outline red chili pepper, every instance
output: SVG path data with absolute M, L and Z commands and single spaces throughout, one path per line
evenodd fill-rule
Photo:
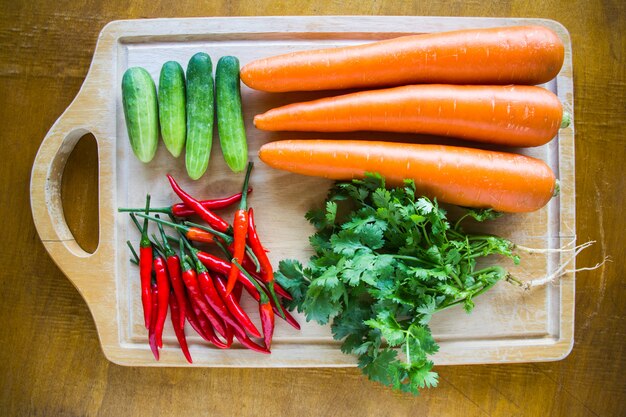
M 238 303 L 240 303 L 241 298 L 242 294 L 243 286 L 244 285 L 239 282 L 238 282 L 233 290 L 232 294 L 237 302 Z
M 180 259 L 171 247 L 162 225 L 158 222 L 158 226 L 163 242 L 163 248 L 166 259 L 168 275 L 177 301 L 177 305 L 180 311 L 179 318 L 179 326 L 183 329 L 185 320 L 185 300 L 186 296 L 184 284 L 181 277 L 181 266 Z
M 268 347 L 262 346 L 257 344 L 253 341 L 241 330 L 234 329 L 235 337 L 243 346 L 255 351 L 266 354 L 270 354 L 271 352 Z
M 209 305 L 220 317 L 226 325 L 231 326 L 237 330 L 244 332 L 242 325 L 231 314 L 218 293 L 213 282 L 213 280 L 205 266 L 202 263 L 195 254 L 193 250 L 191 252 L 196 264 L 197 278 L 201 289 Z
M 170 290 L 170 284 L 165 261 L 161 256 L 156 256 L 154 260 L 154 268 L 156 276 L 156 282 L 158 290 L 158 294 L 157 311 L 155 329 L 156 339 L 158 347 L 162 349 L 162 335 L 168 309 Z
M 195 227 L 189 227 L 186 236 L 189 240 L 197 242 L 206 243 L 214 243 L 215 237 L 210 233 Z
M 268 283 L 274 281 L 273 271 L 273 267 L 261 242 L 256 229 L 256 225 L 254 219 L 254 215 L 253 208 L 248 208 L 248 230 L 247 241 L 253 252 L 257 256 L 261 269 L 263 281 Z
M 282 308 L 282 312 L 285 314 L 284 320 L 297 330 L 300 330 L 301 328 L 299 324 L 291 314 L 286 309 Z M 244 285 L 244 287 L 249 294 L 258 302 L 259 302 L 261 298 L 258 290 L 254 287 L 250 288 L 250 287 Z M 270 299 L 270 303 L 275 314 L 282 318 L 278 309 L 274 303 L 274 301 Z
M 214 243 L 216 236 L 226 239 L 231 239 L 230 236 L 217 231 L 213 233 L 198 227 L 192 227 L 182 224 L 172 222 L 161 219 L 158 216 L 154 217 L 147 216 L 143 214 L 138 214 L 138 216 L 155 222 L 158 224 L 160 229 L 162 229 L 162 225 L 167 225 L 181 231 L 188 240 L 203 243 Z M 167 241 L 167 236 L 163 232 L 162 236 L 164 241 Z
M 156 330 L 157 313 L 158 305 L 158 287 L 156 283 L 151 284 L 151 316 L 149 330 L 149 344 L 151 349 L 154 356 L 157 361 L 159 360 L 159 352 L 157 343 L 155 330 Z
M 202 312 L 200 308 L 187 298 L 186 303 L 187 318 L 191 325 L 202 338 L 212 344 L 221 349 L 229 348 L 232 342 L 225 344 L 219 339 L 215 333 L 213 328 Z
M 232 254 L 233 256 L 232 260 L 241 263 L 245 252 L 245 239 L 247 228 L 247 211 L 244 209 L 240 209 L 235 213 L 233 225 L 234 241 Z M 231 263 L 231 270 L 228 276 L 227 287 L 227 293 L 231 292 L 234 286 L 237 281 L 239 269 Z
M 258 281 L 265 282 L 263 276 L 255 271 L 255 266 L 253 262 L 250 258 L 246 253 L 244 256 L 243 262 L 241 264 L 248 273 Z M 293 298 L 290 293 L 283 288 L 274 280 L 274 285 L 277 296 L 278 295 L 291 301 Z M 240 277 L 237 279 L 241 279 L 241 275 Z
M 279 285 L 274 280 L 273 268 L 256 230 L 256 225 L 254 221 L 254 216 L 253 209 L 249 207 L 248 214 L 248 243 L 254 254 L 258 259 L 261 269 L 260 279 L 268 285 L 271 295 L 274 290 L 279 295 L 290 300 L 293 299 L 291 295 Z M 253 271 L 246 264 L 246 259 L 244 259 L 243 267 L 249 271 Z M 259 276 L 251 273 L 256 278 Z
M 260 294 L 259 305 L 259 312 L 261 320 L 264 337 L 265 346 L 269 350 L 271 345 L 274 329 L 274 313 L 270 299 L 263 288 L 258 283 L 254 283 L 258 288 Z M 248 277 L 251 282 L 255 279 L 249 275 L 245 268 L 242 272 Z
M 226 284 L 224 279 L 218 275 L 214 281 L 217 290 L 219 295 L 226 305 L 229 311 L 253 337 L 261 337 L 261 335 L 239 303 L 238 298 L 235 291 L 239 290 L 239 296 L 241 293 L 241 284 L 236 286 L 231 294 L 226 295 Z
M 224 326 L 219 318 L 206 302 L 198 282 L 196 271 L 191 268 L 188 259 L 182 258 L 182 269 L 183 267 L 182 277 L 189 294 L 193 306 L 197 306 L 205 317 L 209 320 L 217 332 L 225 338 L 226 334 Z
M 189 363 L 193 363 L 188 347 L 184 330 L 184 326 L 185 316 L 182 315 L 181 309 L 175 296 L 170 295 L 169 299 L 169 303 L 171 316 L 171 320 L 174 331 L 182 351 L 186 359 Z M 180 325 L 182 321 L 183 325 Z
M 167 174 L 167 177 L 174 192 L 179 196 L 186 206 L 190 208 L 213 228 L 221 232 L 225 232 L 230 228 L 227 222 L 219 216 L 203 206 L 200 202 L 187 193 L 179 186 L 171 175 Z
M 179 318 L 179 325 L 181 328 L 184 326 L 185 316 L 186 313 L 184 300 L 186 297 L 184 284 L 182 280 L 180 258 L 175 254 L 167 256 L 167 266 L 172 288 L 177 301 L 177 305 L 180 311 Z
M 253 164 L 249 162 L 244 182 L 242 196 L 239 208 L 235 213 L 233 223 L 233 232 L 232 255 L 231 269 L 228 276 L 226 290 L 229 295 L 233 289 L 238 277 L 238 273 L 239 269 L 234 265 L 237 263 L 241 263 L 244 256 L 246 245 L 246 239 L 248 224 L 247 199 L 247 191 L 249 179 Z
M 148 224 L 147 219 L 145 219 L 141 233 L 140 248 L 140 260 L 139 264 L 140 270 L 141 292 L 141 297 L 144 315 L 144 320 L 145 326 L 148 330 L 150 327 L 152 314 L 151 311 L 152 307 L 151 292 L 150 285 L 151 287 L 153 258 L 153 251 L 152 244 L 148 235 Z M 146 200 L 146 213 L 149 211 L 150 195 L 147 195 Z
M 205 200 L 199 201 L 204 208 L 211 210 L 229 207 L 235 203 L 240 201 L 242 193 L 240 192 L 224 198 Z M 162 213 L 172 215 L 178 217 L 188 217 L 194 215 L 195 213 L 192 209 L 188 208 L 184 203 L 180 203 L 165 207 L 151 208 L 149 212 L 156 213 Z M 141 212 L 145 210 L 142 208 L 119 208 L 118 212 Z M 248 194 L 253 191 L 251 187 L 248 188 Z
M 227 276 L 231 269 L 231 265 L 222 259 L 214 255 L 201 251 L 195 251 L 196 255 L 199 259 L 209 270 L 225 276 Z M 256 288 L 243 273 L 239 272 L 238 282 L 242 283 L 248 292 L 257 297 L 257 301 L 260 296 L 258 291 Z
M 259 312 L 261 320 L 264 337 L 265 346 L 270 350 L 274 329 L 275 321 L 274 312 L 271 304 L 268 297 L 265 303 L 259 303 Z

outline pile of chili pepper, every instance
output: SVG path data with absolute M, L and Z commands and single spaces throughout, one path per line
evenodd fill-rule
M 241 192 L 222 199 L 199 201 L 181 188 L 171 175 L 167 175 L 170 185 L 182 202 L 169 207 L 151 208 L 149 194 L 144 208 L 121 208 L 120 212 L 129 212 L 132 220 L 141 233 L 138 256 L 131 242 L 127 242 L 133 255 L 133 262 L 139 266 L 144 323 L 148 333 L 149 346 L 158 361 L 167 313 L 169 307 L 172 326 L 182 351 L 188 362 L 192 362 L 185 334 L 185 321 L 205 340 L 217 348 L 224 349 L 231 347 L 234 339 L 247 348 L 265 354 L 270 354 L 276 314 L 299 331 L 300 325 L 282 306 L 281 297 L 291 299 L 291 295 L 275 281 L 271 263 L 257 233 L 253 211 L 248 205 L 247 196 L 253 190 L 248 187 L 252 166 L 250 162 Z M 262 328 L 261 334 L 241 305 L 243 289 L 259 304 L 258 311 Z M 213 210 L 231 206 L 240 203 L 231 224 Z M 202 249 L 207 245 L 215 245 L 225 256 L 220 257 Z M 148 229 L 149 220 L 157 224 L 160 234 L 149 236 Z M 193 215 L 199 216 L 206 224 L 191 223 L 187 218 Z M 177 236 L 166 233 L 164 226 L 173 229 Z M 161 219 L 158 214 L 168 214 L 170 221 Z M 138 217 L 143 218 L 143 226 L 139 222 Z

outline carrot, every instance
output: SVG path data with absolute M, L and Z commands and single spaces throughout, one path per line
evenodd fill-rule
M 370 130 L 374 131 L 405 132 L 450 136 L 471 140 L 523 147 L 544 145 L 555 136 L 562 122 L 563 110 L 558 97 L 546 89 L 532 86 L 468 86 L 446 85 L 413 85 L 381 90 L 366 91 L 278 107 L 254 118 L 255 125 L 258 129 L 275 131 L 280 130 L 300 131 L 341 132 Z
M 337 180 L 347 180 L 363 177 L 366 172 L 376 172 L 383 176 L 389 185 L 401 185 L 404 179 L 414 179 L 418 192 L 440 201 L 468 207 L 489 208 L 504 212 L 530 212 L 543 207 L 554 194 L 556 181 L 553 172 L 543 161 L 522 155 L 460 147 L 351 140 L 287 140 L 268 143 L 260 147 L 259 158 L 271 167 L 305 175 L 322 177 Z
M 414 84 L 420 83 L 477 84 L 541 84 L 554 78 L 561 69 L 564 58 L 564 44 L 552 30 L 541 26 L 517 26 L 496 28 L 461 30 L 449 32 L 413 35 L 359 45 L 295 52 L 252 61 L 241 69 L 241 80 L 251 88 L 271 92 L 318 90 Z

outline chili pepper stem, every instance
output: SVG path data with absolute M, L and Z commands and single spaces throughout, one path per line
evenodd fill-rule
M 134 259 L 135 263 L 139 263 L 139 257 L 136 252 L 134 248 L 129 240 L 126 241 L 128 242 L 126 242 L 128 246 L 129 247 Z
M 251 281 L 258 291 L 260 295 L 260 303 L 263 304 L 270 302 L 265 292 L 258 282 L 251 276 L 247 270 L 245 270 L 233 257 L 232 262 L 250 281 Z
M 267 286 L 270 293 L 270 295 L 276 306 L 281 317 L 281 318 L 286 319 L 286 317 L 282 306 L 275 291 L 274 282 L 275 281 L 271 281 Z
M 185 246 L 183 242 L 184 239 L 181 236 L 179 239 L 179 246 L 181 262 L 184 262 L 186 256 L 184 246 Z
M 228 243 L 232 242 L 232 237 L 217 231 L 209 227 L 195 223 L 186 221 L 184 224 L 185 225 L 198 228 L 205 231 L 213 234 L 221 238 Z M 259 261 L 257 257 L 249 246 L 250 245 L 246 245 L 246 252 L 250 257 L 255 265 L 256 269 L 256 272 L 260 272 L 260 265 Z
M 133 213 L 131 213 L 130 216 L 133 221 L 133 222 L 140 233 L 142 232 L 142 227 L 139 223 L 137 219 L 135 214 Z
M 148 219 L 145 219 L 143 224 L 142 233 L 142 237 L 147 237 L 148 221 Z M 147 215 L 149 213 L 151 196 L 149 195 L 151 194 L 147 194 L 146 198 L 146 202 L 145 213 Z
M 157 222 L 157 226 L 161 235 L 161 237 L 163 244 L 163 250 L 167 257 L 173 256 L 175 254 L 168 242 L 168 240 L 161 222 Z M 159 218 L 157 214 L 156 218 Z
M 172 212 L 171 208 L 169 207 L 159 207 L 157 208 L 150 208 L 149 212 L 152 213 L 156 213 L 171 214 Z M 140 213 L 142 212 L 145 213 L 145 208 L 118 208 L 118 212 Z
M 150 236 L 152 236 L 153 241 L 152 243 L 157 251 L 158 254 L 163 255 L 164 255 L 165 252 L 163 247 L 159 242 L 158 237 L 154 233 Z
M 249 180 L 253 166 L 253 162 L 249 162 L 247 168 L 243 186 L 242 191 L 242 196 L 240 202 L 240 207 L 239 205 L 240 210 L 247 210 L 247 202 L 248 188 Z
M 225 233 L 220 232 L 208 226 L 203 225 L 199 225 L 199 224 L 187 221 L 185 221 L 183 226 L 187 226 L 196 227 L 200 229 L 215 235 L 216 236 L 228 242 L 232 241 L 232 237 Z

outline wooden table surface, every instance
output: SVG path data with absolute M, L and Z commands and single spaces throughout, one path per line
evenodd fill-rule
M 119 1 L 34 1 L 4 2 L 0 8 L 0 146 L 7 160 L 0 164 L 0 216 L 4 221 L 0 274 L 2 297 L 0 310 L 0 415 L 82 416 L 169 415 L 337 416 L 344 415 L 402 416 L 406 415 L 521 416 L 626 416 L 626 271 L 621 263 L 626 255 L 624 206 L 626 147 L 626 3 L 618 1 L 499 1 L 497 5 L 479 1 L 402 2 L 398 1 L 227 1 L 197 2 Z M 74 98 L 86 75 L 99 31 L 108 21 L 129 18 L 206 16 L 273 15 L 283 14 L 326 15 L 410 15 L 538 17 L 558 20 L 568 28 L 572 37 L 575 97 L 577 224 L 579 242 L 596 239 L 597 243 L 579 256 L 578 266 L 591 266 L 608 254 L 613 260 L 596 270 L 577 274 L 575 343 L 572 353 L 560 362 L 505 365 L 439 367 L 440 386 L 417 397 L 394 393 L 365 379 L 357 369 L 169 369 L 121 367 L 108 362 L 102 354 L 90 312 L 77 291 L 48 257 L 33 226 L 29 202 L 29 177 L 34 156 L 47 130 Z M 66 218 L 79 242 L 88 250 L 97 246 L 96 169 L 95 141 L 87 139 L 80 142 L 66 167 L 63 191 Z

